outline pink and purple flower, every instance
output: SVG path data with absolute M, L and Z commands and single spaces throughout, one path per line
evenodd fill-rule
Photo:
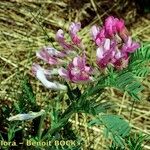
M 71 25 L 69 27 L 69 33 L 71 38 L 71 42 L 66 42 L 66 40 L 64 36 L 64 33 L 62 29 L 59 29 L 56 34 L 56 40 L 63 49 L 68 50 L 74 50 L 75 48 L 75 46 L 81 47 L 80 44 L 81 44 L 81 40 L 77 34 L 77 33 L 80 29 L 81 27 L 81 23 L 79 22 L 77 23 L 71 23 Z
M 36 53 L 37 57 L 41 59 L 54 67 L 50 70 L 46 70 L 36 64 L 33 65 L 32 70 L 33 74 L 41 81 L 44 86 L 51 89 L 60 90 L 66 90 L 67 88 L 66 86 L 55 81 L 53 82 L 49 81 L 53 75 L 58 75 L 68 81 L 75 83 L 83 83 L 93 81 L 93 77 L 94 69 L 89 65 L 86 62 L 85 48 L 84 47 L 81 38 L 77 34 L 81 27 L 81 23 L 72 23 L 69 27 L 69 33 L 71 41 L 69 42 L 65 39 L 63 30 L 60 28 L 56 34 L 56 40 L 63 49 L 60 51 L 52 47 L 45 47 L 41 50 Z M 125 26 L 124 20 L 116 18 L 110 15 L 105 21 L 103 27 L 93 26 L 91 30 L 92 37 L 94 41 L 97 46 L 96 55 L 96 63 L 100 69 L 104 69 L 110 65 L 119 70 L 127 67 L 129 62 L 130 54 L 136 51 L 140 46 L 140 44 L 134 41 L 129 34 Z M 81 50 L 80 57 L 77 53 L 76 49 Z
M 121 19 L 115 18 L 112 16 L 107 17 L 104 24 L 101 28 L 96 26 L 93 26 L 91 30 L 93 40 L 94 40 L 97 46 L 98 46 L 96 55 L 97 57 L 97 62 L 98 66 L 102 69 L 106 68 L 109 64 L 113 65 L 116 69 L 122 69 L 127 67 L 128 66 L 129 54 L 135 52 L 140 46 L 140 44 L 132 40 L 131 36 L 129 36 L 123 20 Z
M 81 82 L 81 83 L 89 81 L 92 81 L 92 77 L 91 76 L 92 72 L 92 68 L 88 65 L 86 64 L 86 60 L 84 56 L 82 57 L 78 56 L 74 58 L 72 62 L 68 65 L 67 69 L 61 68 L 59 70 L 59 75 L 65 79 L 71 81 L 75 83 Z

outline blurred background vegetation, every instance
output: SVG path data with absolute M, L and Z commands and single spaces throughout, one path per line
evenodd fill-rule
M 0 83 L 0 106 L 1 118 L 4 118 L 2 113 L 5 112 L 3 108 L 7 107 L 7 109 L 13 110 L 12 105 L 17 100 L 15 96 L 23 92 L 20 86 L 25 75 L 27 75 L 34 91 L 37 102 L 40 107 L 43 107 L 49 103 L 49 99 L 53 99 L 57 93 L 45 89 L 31 74 L 31 64 L 36 61 L 35 56 L 35 51 L 46 45 L 55 45 L 55 33 L 60 28 L 64 29 L 66 32 L 70 23 L 76 21 L 80 21 L 83 28 L 79 34 L 81 35 L 86 46 L 87 52 L 91 51 L 89 31 L 92 25 L 96 24 L 101 25 L 103 20 L 108 16 L 111 15 L 124 19 L 127 27 L 132 34 L 133 37 L 136 38 L 142 42 L 150 42 L 150 0 L 61 0 L 8 0 L 0 0 Z M 131 121 L 133 130 L 136 133 L 142 132 L 150 135 L 150 77 L 142 79 L 145 89 L 142 94 L 142 101 L 134 105 Z M 75 114 L 70 121 L 73 125 L 74 129 L 76 129 L 77 134 L 81 136 L 84 142 L 84 149 L 97 150 L 101 150 L 106 148 L 107 144 L 102 137 L 101 129 L 95 128 L 88 128 L 86 124 L 89 118 L 90 117 L 83 114 Z M 114 112 L 122 115 L 129 120 L 131 114 L 130 114 L 132 107 L 132 103 L 126 93 L 122 94 L 113 89 L 106 89 L 105 98 L 116 103 L 118 106 Z M 8 126 L 0 120 L 0 132 L 8 132 Z M 150 143 L 146 143 L 143 148 L 146 150 L 150 149 Z M 96 50 L 92 50 L 94 54 Z M 8 113 L 7 117 L 11 115 Z

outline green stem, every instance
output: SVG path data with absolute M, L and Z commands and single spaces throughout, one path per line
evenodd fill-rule
M 41 117 L 38 131 L 38 135 L 39 141 L 41 139 L 42 133 L 42 129 L 44 121 L 45 115 L 44 113 Z

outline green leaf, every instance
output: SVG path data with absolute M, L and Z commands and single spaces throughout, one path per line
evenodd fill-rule
M 110 102 L 105 102 L 97 101 L 94 99 L 90 99 L 92 100 L 81 100 L 81 101 L 76 109 L 77 109 L 76 111 L 78 112 L 90 114 L 95 116 L 96 115 L 100 113 L 104 113 L 113 106 Z
M 107 138 L 111 137 L 111 138 L 115 144 L 115 145 L 119 146 L 123 148 L 125 147 L 125 142 L 124 138 L 129 135 L 130 129 L 129 124 L 123 119 L 119 116 L 115 115 L 103 115 L 99 116 L 95 119 L 90 122 L 89 124 L 90 126 L 97 125 L 104 125 L 105 129 L 105 133 L 108 133 L 104 135 L 108 136 Z
M 109 79 L 110 83 L 109 81 L 110 86 L 117 87 L 115 88 L 122 90 L 120 91 L 126 92 L 135 100 L 140 100 L 140 99 L 138 95 L 144 88 L 142 84 L 140 84 L 142 83 L 138 81 L 131 72 L 125 71 L 121 71 L 123 72 L 118 73 L 115 77 L 112 83 Z M 112 78 L 110 75 L 109 78 Z
M 31 85 L 27 76 L 26 75 L 22 81 L 21 87 L 19 88 L 21 88 L 21 92 L 17 97 L 18 100 L 17 101 L 15 104 L 15 108 L 18 113 L 23 113 L 31 111 L 39 111 L 39 109 L 36 102 L 36 98 Z
M 143 43 L 141 46 L 141 48 L 139 48 L 136 52 L 131 55 L 129 65 L 128 67 L 128 71 L 130 71 L 135 75 L 139 77 L 143 77 L 147 76 L 150 72 L 150 66 L 149 68 L 150 60 L 150 44 L 148 41 L 147 43 Z

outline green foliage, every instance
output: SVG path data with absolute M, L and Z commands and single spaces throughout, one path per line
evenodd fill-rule
M 22 129 L 20 128 L 18 128 L 19 123 L 17 122 L 13 124 L 11 124 L 9 125 L 8 130 L 8 140 L 9 142 L 12 141 L 15 136 L 15 133 L 20 130 Z
M 124 73 L 119 73 L 117 77 L 116 78 L 115 86 L 119 89 L 123 91 L 128 93 L 133 99 L 134 97 L 134 100 L 140 100 L 140 97 L 139 99 L 138 95 L 144 88 L 141 83 L 142 82 L 140 82 L 135 78 L 133 74 L 129 72 L 124 72 L 126 73 L 122 72 Z
M 122 148 L 112 144 L 111 147 L 108 147 L 109 150 L 125 150 L 125 148 Z
M 69 105 L 74 101 L 80 98 L 81 94 L 81 92 L 79 88 L 78 87 L 74 89 L 71 89 L 68 83 L 66 81 L 65 85 L 66 84 L 68 91 L 67 89 L 67 94 L 69 99 L 66 100 L 66 103 Z
M 130 71 L 134 74 L 139 77 L 143 77 L 147 76 L 150 72 L 150 44 L 148 41 L 147 43 L 143 43 L 141 46 L 141 48 L 139 48 L 136 52 L 132 54 L 130 60 L 128 68 L 129 72 Z
M 142 143 L 144 146 L 144 141 L 147 140 L 148 140 L 148 136 L 146 135 L 138 134 L 140 135 L 134 134 L 133 138 L 131 135 L 128 139 L 128 144 L 129 150 L 143 150 L 143 148 Z
M 97 99 L 103 92 L 103 86 L 99 87 L 101 86 L 95 85 L 94 87 L 90 85 L 87 88 L 82 94 L 78 87 L 74 89 L 72 91 L 67 83 L 68 89 L 67 94 L 69 98 L 70 102 L 68 104 L 72 103 L 72 108 L 70 108 L 74 110 L 74 112 L 88 113 L 86 114 L 96 115 L 100 113 L 104 113 L 105 112 L 112 107 L 112 104 L 109 102 L 107 102 L 97 101 Z
M 109 71 L 107 80 L 106 81 L 106 85 L 112 87 L 114 87 L 122 91 L 122 92 L 126 92 L 135 100 L 140 100 L 139 96 L 138 95 L 144 88 L 142 84 L 138 81 L 133 73 L 126 70 L 120 71 L 119 72 L 115 71 L 111 68 Z
M 75 111 L 80 112 L 90 114 L 95 116 L 96 115 L 100 113 L 107 113 L 105 112 L 109 109 L 111 109 L 112 105 L 112 104 L 108 102 L 104 102 L 98 101 L 97 103 L 94 99 L 93 101 L 91 100 L 92 101 L 85 100 L 87 101 L 83 100 L 82 103 L 79 104 L 81 105 L 76 108 L 77 110 Z
M 21 87 L 21 93 L 18 95 L 17 100 L 14 104 L 15 108 L 18 114 L 19 113 L 23 113 L 31 111 L 39 111 L 38 107 L 36 103 L 36 100 L 35 95 L 33 91 L 32 87 L 27 76 L 26 75 L 22 81 L 20 89 Z
M 132 135 L 131 134 L 125 139 L 126 141 L 126 148 L 122 148 L 117 146 L 116 144 L 115 146 L 114 141 L 110 147 L 109 146 L 109 150 L 124 150 L 128 148 L 128 150 L 144 150 L 144 142 L 148 141 L 149 140 L 149 136 L 140 134 L 136 134 Z
M 89 124 L 90 126 L 97 125 L 104 125 L 105 129 L 105 134 L 106 138 L 112 137 L 110 138 L 113 140 L 114 144 L 121 147 L 122 148 L 126 147 L 125 146 L 125 142 L 124 138 L 129 135 L 130 129 L 129 124 L 123 119 L 119 116 L 115 115 L 101 115 L 96 118 L 97 119 L 92 120 Z

